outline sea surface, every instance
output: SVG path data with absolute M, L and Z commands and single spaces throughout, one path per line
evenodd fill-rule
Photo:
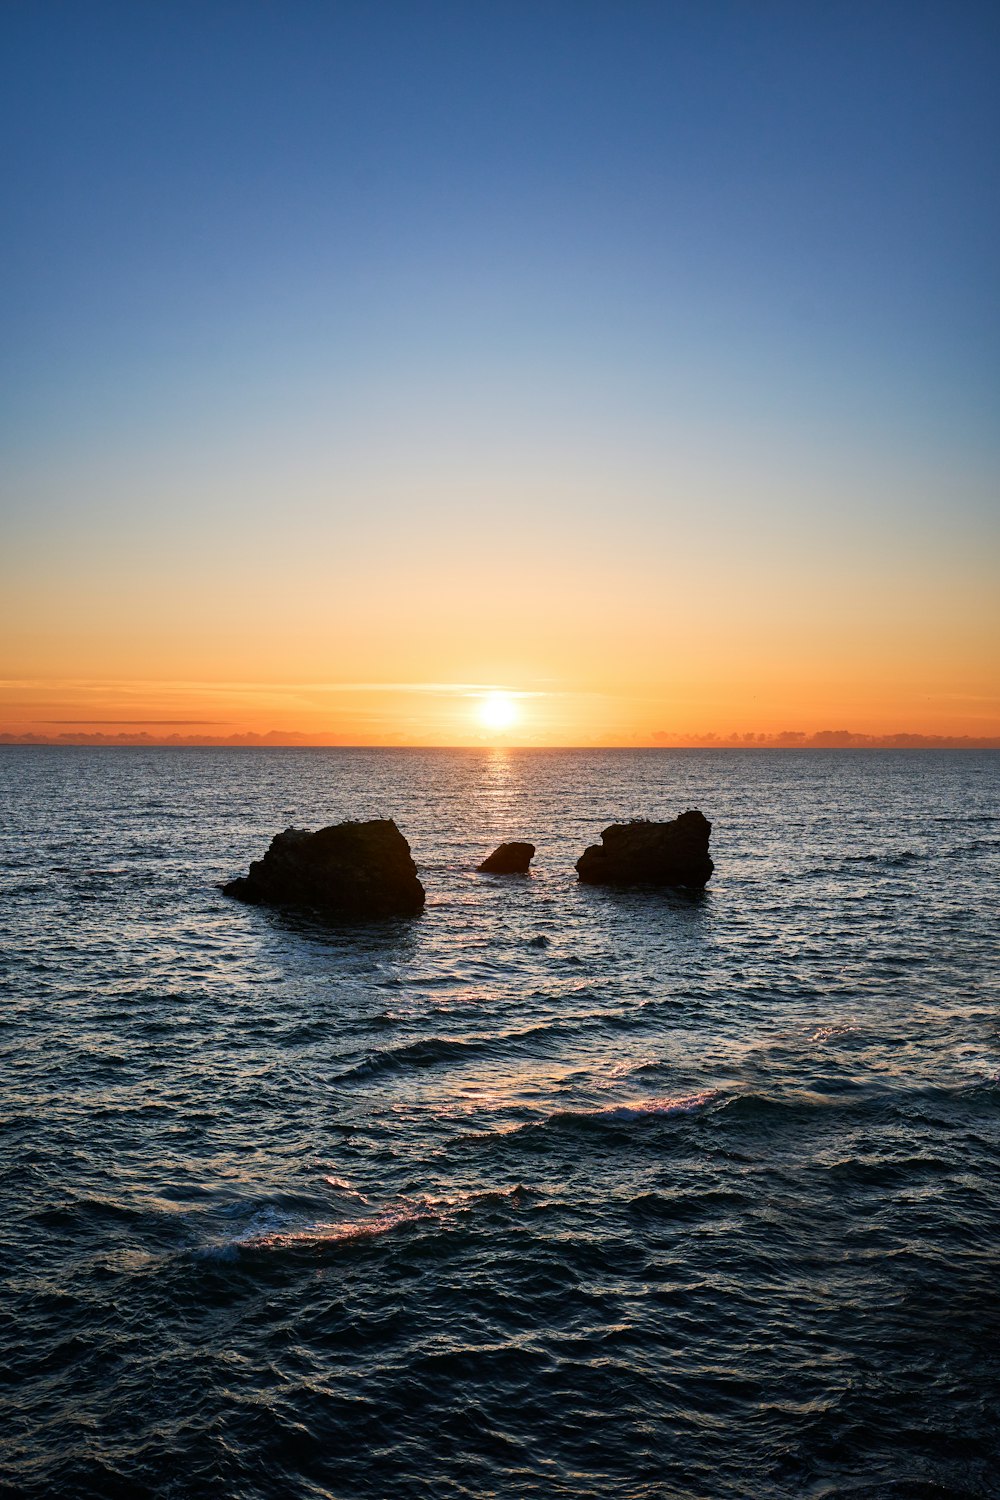
M 1000 755 L 995 753 L 51 749 L 0 749 L 0 1181 L 0 1494 L 6 1497 L 329 1500 L 718 1497 L 980 1497 L 1000 1495 L 1000 1081 Z M 340 929 L 230 902 L 219 890 L 285 826 L 391 815 L 408 838 L 429 896 L 422 918 Z M 673 816 L 695 806 L 712 819 L 716 873 L 704 896 L 580 886 L 573 860 L 614 819 Z M 482 877 L 474 867 L 502 838 L 538 844 L 531 878 Z

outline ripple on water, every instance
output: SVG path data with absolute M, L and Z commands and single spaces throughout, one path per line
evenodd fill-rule
M 3 1493 L 28 1497 L 383 1496 L 694 1497 L 995 1494 L 999 1454 L 991 1407 L 1000 1325 L 995 1288 L 1000 1121 L 995 893 L 1000 857 L 997 755 L 300 751 L 0 751 L 6 797 L 0 843 L 7 940 L 0 954 L 0 1165 L 9 1197 L 0 1232 L 5 1277 Z M 217 890 L 284 826 L 391 814 L 408 835 L 432 899 L 422 919 L 346 930 L 227 902 Z M 717 872 L 706 898 L 580 888 L 572 861 L 611 819 L 703 806 L 713 819 Z M 532 878 L 511 888 L 474 875 L 485 850 L 519 835 L 537 844 Z

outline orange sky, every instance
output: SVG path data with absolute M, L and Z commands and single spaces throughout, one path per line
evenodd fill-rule
M 988 531 L 954 532 L 946 518 L 883 500 L 877 507 L 839 505 L 834 482 L 799 516 L 792 495 L 773 494 L 768 504 L 734 504 L 720 477 L 694 508 L 670 468 L 648 477 L 639 498 L 612 497 L 608 476 L 578 476 L 575 490 L 545 475 L 527 496 L 510 482 L 468 503 L 439 460 L 436 497 L 402 481 L 390 504 L 345 489 L 325 502 L 262 486 L 251 514 L 237 482 L 210 475 L 218 488 L 193 497 L 161 476 L 137 515 L 118 502 L 98 463 L 76 475 L 75 492 L 89 486 L 88 503 L 45 534 L 26 527 L 0 559 L 0 733 L 59 733 L 164 720 L 200 721 L 195 725 L 143 726 L 151 733 L 293 732 L 350 743 L 479 743 L 478 696 L 492 685 L 522 695 L 515 742 L 530 744 L 649 744 L 666 737 L 846 728 L 866 734 L 1000 735 L 998 596 Z M 46 481 L 55 497 L 72 479 L 57 468 Z
M 45 734 L 170 720 L 163 733 L 296 732 L 347 743 L 479 743 L 478 702 L 489 686 L 519 694 L 520 722 L 509 738 L 525 744 L 648 744 L 667 736 L 848 728 L 862 733 L 1000 735 L 998 612 L 991 549 L 931 521 L 892 531 L 894 519 L 858 519 L 841 535 L 837 510 L 817 510 L 796 531 L 789 516 L 706 508 L 694 519 L 681 503 L 652 516 L 624 502 L 605 511 L 584 489 L 567 534 L 511 493 L 464 515 L 426 503 L 412 526 L 380 536 L 359 501 L 351 523 L 283 498 L 241 530 L 238 514 L 212 526 L 175 502 L 129 526 L 89 509 L 49 537 L 24 536 L 0 562 L 0 732 Z

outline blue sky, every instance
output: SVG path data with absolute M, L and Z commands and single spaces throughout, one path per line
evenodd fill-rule
M 8 360 L 26 374 L 24 398 L 56 396 L 84 365 L 103 391 L 147 374 L 214 383 L 251 357 L 288 356 L 304 378 L 352 366 L 359 345 L 386 358 L 516 358 L 669 361 L 671 347 L 734 367 L 765 352 L 764 384 L 798 362 L 827 371 L 820 398 L 857 378 L 901 387 L 900 405 L 934 394 L 973 426 L 988 415 L 983 385 L 997 373 L 997 70 L 1000 15 L 994 6 L 905 4 L 543 4 L 13 5 L 6 9 L 3 89 L 8 187 L 4 260 Z

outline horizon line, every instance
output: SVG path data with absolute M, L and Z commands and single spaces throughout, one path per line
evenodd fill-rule
M 456 743 L 436 743 L 327 740 L 293 732 L 246 733 L 226 736 L 149 735 L 144 733 L 83 733 L 52 735 L 0 732 L 0 746 L 27 748 L 111 748 L 365 750 L 473 751 L 503 750 L 525 752 L 582 751 L 622 751 L 739 750 L 743 751 L 902 750 L 1000 750 L 1000 735 L 927 735 L 910 732 L 876 735 L 844 730 L 807 733 L 798 732 L 720 736 L 713 735 L 668 737 L 655 735 L 645 742 L 598 744 L 540 744 L 518 743 L 501 739 Z

